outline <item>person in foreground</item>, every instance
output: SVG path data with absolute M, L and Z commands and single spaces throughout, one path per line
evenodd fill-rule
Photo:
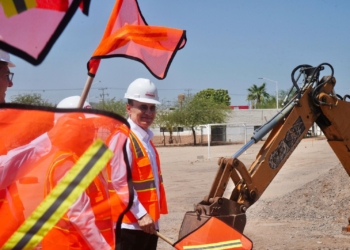
M 129 117 L 130 131 L 126 146 L 126 153 L 131 169 L 132 180 L 134 192 L 133 203 L 129 211 L 124 215 L 121 227 L 121 233 L 116 238 L 117 249 L 122 250 L 154 250 L 157 248 L 158 236 L 154 233 L 159 230 L 159 222 L 160 214 L 168 214 L 165 192 L 163 184 L 158 152 L 152 142 L 153 133 L 149 128 L 155 119 L 156 113 L 156 104 L 160 104 L 156 86 L 148 79 L 139 78 L 132 82 L 128 88 L 125 97 L 128 101 L 126 108 Z M 125 187 L 125 173 L 120 173 L 119 170 L 124 168 L 125 162 L 121 153 L 120 147 L 115 146 L 120 132 L 111 137 L 109 144 L 110 149 L 116 154 L 109 164 L 109 182 L 112 184 L 114 191 L 120 195 L 121 190 Z
M 95 250 L 110 250 L 115 248 L 115 243 L 113 222 L 111 216 L 111 209 L 108 191 L 107 183 L 102 173 L 98 174 L 87 188 L 70 207 L 64 215 L 51 230 L 47 233 L 42 242 L 42 249 L 57 250 L 65 249 L 84 250 L 92 249 Z M 93 115 L 90 116 L 79 113 L 62 113 L 56 115 L 56 125 L 48 133 L 53 146 L 59 148 L 50 163 L 47 172 L 45 186 L 45 196 L 47 196 L 76 163 L 81 156 L 90 146 L 94 140 L 96 129 Z M 77 107 L 81 96 L 72 96 L 64 99 L 57 105 L 57 108 L 73 109 Z M 85 102 L 83 108 L 90 109 L 91 107 L 89 103 Z
M 8 87 L 12 87 L 13 86 L 13 82 L 12 81 L 14 73 L 10 72 L 9 67 L 15 67 L 15 66 L 10 60 L 10 55 L 6 52 L 2 50 L 0 50 L 0 103 L 5 103 L 5 101 L 6 91 Z

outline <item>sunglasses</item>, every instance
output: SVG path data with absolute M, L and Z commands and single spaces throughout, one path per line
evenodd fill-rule
M 148 110 L 153 113 L 154 112 L 156 112 L 156 106 L 154 105 L 150 106 L 150 107 L 146 105 L 139 105 L 141 106 L 136 107 L 138 106 L 131 106 L 138 109 L 143 112 L 147 112 Z

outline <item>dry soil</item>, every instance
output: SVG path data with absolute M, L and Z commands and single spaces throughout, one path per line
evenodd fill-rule
M 350 201 L 350 179 L 332 150 L 324 138 L 303 139 L 286 163 L 258 201 L 247 210 L 247 222 L 244 233 L 253 243 L 254 249 L 350 249 L 350 234 L 342 234 L 342 228 L 348 225 Z M 224 146 L 213 146 L 208 150 L 207 146 L 177 147 L 158 147 L 161 159 L 164 181 L 168 200 L 169 214 L 161 218 L 160 227 L 160 232 L 173 242 L 177 241 L 180 226 L 186 211 L 193 211 L 193 205 L 201 201 L 209 191 L 217 170 L 217 161 L 219 157 L 230 157 L 244 145 L 228 145 Z M 248 167 L 252 164 L 263 142 L 256 143 L 238 158 Z M 159 239 L 158 250 L 174 249 L 167 243 Z M 232 190 L 232 183 L 226 190 L 226 197 Z

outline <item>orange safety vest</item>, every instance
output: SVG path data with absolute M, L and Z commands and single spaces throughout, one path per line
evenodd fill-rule
M 133 186 L 137 193 L 139 200 L 153 220 L 155 221 L 159 219 L 161 214 L 167 214 L 168 212 L 165 192 L 160 165 L 159 155 L 152 142 L 150 142 L 156 153 L 156 159 L 158 167 L 158 174 L 160 185 L 160 200 L 158 197 L 150 160 L 144 147 L 140 141 L 134 133 L 130 130 L 129 138 L 131 142 L 133 160 L 132 161 L 132 178 Z M 123 217 L 123 223 L 133 223 L 138 221 L 129 210 Z M 107 170 L 110 195 L 116 195 L 111 183 L 110 175 L 111 176 L 112 167 L 108 163 Z M 112 211 L 116 208 L 121 205 L 120 201 L 117 199 L 112 199 Z M 126 133 L 125 131 L 121 130 L 121 132 Z M 114 217 L 113 219 L 118 219 Z M 114 201 L 118 200 L 118 202 Z
M 119 217 L 126 211 L 127 207 L 128 204 L 123 203 L 114 189 L 111 180 L 112 173 L 112 169 L 109 161 L 106 168 L 107 171 L 108 189 L 111 202 L 111 206 L 112 216 L 114 222 L 118 222 L 119 221 Z M 123 138 L 119 138 L 119 139 L 116 146 L 118 151 L 122 151 L 125 143 L 128 137 L 129 137 L 130 129 L 126 126 L 123 124 L 124 125 L 120 126 L 116 129 L 114 131 L 108 138 L 106 142 L 107 145 L 109 145 L 112 138 L 120 133 L 125 137 Z M 125 195 L 130 195 L 130 190 L 128 184 L 125 188 L 129 189 L 127 190 L 123 190 L 125 193 Z M 132 202 L 129 196 L 129 200 L 125 203 Z
M 5 189 L 0 189 L 0 216 L 2 224 L 2 229 L 0 235 L 0 248 L 5 244 L 10 237 L 19 227 L 25 220 L 23 212 L 24 208 L 19 196 L 16 183 L 14 182 Z M 8 191 L 10 196 L 12 200 L 11 206 L 6 198 L 6 191 Z
M 19 227 L 25 220 L 23 212 L 24 211 L 24 207 L 18 193 L 16 182 L 14 182 L 4 189 L 0 189 L 0 216 L 2 224 L 2 229 L 0 235 L 0 248 L 5 244 L 10 237 Z M 7 199 L 6 194 L 8 192 L 12 200 L 12 204 L 10 205 Z M 6 151 L 3 147 L 0 150 L 0 155 L 5 155 Z
M 95 224 L 109 245 L 114 249 L 114 232 L 109 199 L 107 191 L 100 178 L 104 178 L 100 175 L 98 175 L 85 191 L 89 197 L 92 209 L 95 216 Z M 42 242 L 43 249 L 50 249 L 59 250 L 63 249 L 76 250 L 80 250 L 91 249 L 84 239 L 84 235 L 81 235 L 70 221 L 66 213 L 48 233 L 44 238 Z M 56 185 L 59 180 L 55 180 L 55 172 L 60 170 L 60 169 L 68 160 L 74 163 L 78 160 L 76 155 L 72 153 L 67 153 L 59 152 L 55 158 L 54 162 L 51 165 L 48 170 L 47 179 L 45 190 L 45 195 L 47 195 Z

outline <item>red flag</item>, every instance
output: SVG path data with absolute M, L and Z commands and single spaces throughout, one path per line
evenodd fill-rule
M 88 15 L 89 10 L 90 0 L 86 0 L 82 1 L 79 7 L 84 14 L 87 15 Z
M 143 63 L 152 74 L 154 76 L 159 79 L 164 79 L 172 61 L 177 51 L 185 46 L 186 42 L 186 31 L 177 29 L 155 26 L 148 26 L 140 10 L 136 0 L 117 0 L 111 15 L 101 42 L 93 54 L 88 64 L 89 76 L 94 77 L 98 69 L 99 59 L 103 58 L 118 57 L 123 57 L 135 60 Z
M 34 65 L 40 64 L 45 58 L 54 44 L 65 28 L 79 7 L 80 7 L 87 16 L 90 0 L 35 0 L 25 1 L 32 4 L 19 4 L 23 1 L 6 0 L 8 1 L 0 1 L 0 48 L 25 60 Z
M 37 4 L 37 8 L 47 9 L 60 11 L 64 11 L 64 12 L 68 10 L 68 4 L 69 6 L 68 0 L 36 0 Z
M 251 241 L 243 235 L 225 223 L 215 217 L 211 217 L 207 222 L 188 235 L 174 243 L 174 247 L 179 250 L 182 249 L 189 249 L 193 250 L 202 249 L 225 249 L 244 250 L 248 250 L 252 249 L 253 245 Z

